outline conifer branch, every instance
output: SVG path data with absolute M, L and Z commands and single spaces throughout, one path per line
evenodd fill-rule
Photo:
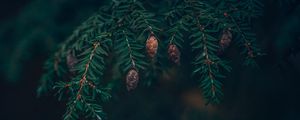
M 241 35 L 242 37 L 243 42 L 244 40 L 244 45 L 248 52 L 248 57 L 252 58 L 255 57 L 252 50 L 251 49 L 251 44 L 246 38 L 244 32 L 243 33 L 238 24 L 232 16 L 229 16 L 232 21 L 235 25 L 238 31 Z
M 144 69 L 147 64 L 145 61 L 145 55 L 144 55 L 139 52 L 143 47 L 138 40 L 142 40 L 138 37 L 143 35 L 143 31 L 148 30 L 152 27 L 148 21 L 142 17 L 141 16 L 145 14 L 147 14 L 144 10 L 140 10 L 140 8 L 143 8 L 140 2 L 138 1 L 133 1 L 127 2 L 121 2 L 120 3 L 115 5 L 115 9 L 119 11 L 114 11 L 114 13 L 113 14 L 118 16 L 118 19 L 115 24 L 115 30 L 114 35 L 115 39 L 114 44 L 114 49 L 118 49 L 116 51 L 119 56 L 120 56 L 119 63 L 121 67 L 123 72 L 128 72 L 129 68 Z M 149 23 L 148 24 L 147 26 L 145 22 Z M 122 49 L 122 48 L 126 48 L 127 49 Z
M 78 116 L 76 116 L 77 112 L 81 111 L 90 112 L 93 114 L 89 114 L 85 113 L 86 117 L 95 118 L 93 119 L 101 120 L 103 116 L 104 115 L 100 105 L 96 103 L 95 103 L 97 99 L 87 91 L 96 91 L 97 93 L 102 94 L 106 94 L 106 93 L 97 92 L 99 90 L 96 83 L 99 83 L 98 79 L 100 78 L 96 77 L 94 72 L 98 71 L 97 75 L 102 75 L 104 61 L 102 61 L 101 55 L 106 55 L 107 53 L 102 49 L 100 45 L 105 46 L 105 44 L 100 44 L 100 42 L 96 41 L 92 44 L 92 48 L 88 49 L 81 54 L 84 56 L 80 63 L 78 63 L 77 68 L 78 74 L 71 82 L 61 86 L 61 87 L 67 88 L 70 89 L 76 93 L 72 97 L 72 93 L 71 95 L 70 101 L 68 104 L 68 108 L 66 113 L 64 119 L 69 120 L 78 119 Z M 100 64 L 101 65 L 96 65 L 94 61 L 96 61 L 101 60 Z M 79 78 L 79 81 L 77 81 L 77 78 Z M 111 97 L 109 96 L 105 96 L 104 97 Z M 102 95 L 100 96 L 102 97 L 104 96 Z M 101 41 L 104 42 L 106 41 Z M 86 110 L 83 109 L 85 108 Z
M 125 31 L 124 30 L 122 31 L 125 37 L 125 38 L 127 45 L 129 53 L 129 58 L 130 56 L 132 66 L 131 67 L 135 68 L 135 61 L 133 56 L 132 51 L 128 38 L 128 36 L 127 36 Z
M 141 75 L 139 71 L 146 70 L 149 65 L 145 52 L 147 52 L 149 57 L 153 63 L 154 58 L 157 54 L 158 42 L 156 34 L 163 30 L 156 25 L 160 22 L 159 17 L 145 9 L 142 2 L 137 0 L 114 0 L 108 8 L 102 10 L 90 17 L 74 30 L 70 37 L 60 45 L 60 49 L 56 53 L 50 60 L 49 64 L 46 64 L 47 73 L 39 91 L 49 90 L 49 86 L 53 87 L 60 99 L 67 98 L 67 110 L 64 116 L 64 120 L 89 119 L 94 119 L 101 120 L 105 117 L 100 102 L 109 100 L 110 95 L 103 83 L 103 76 L 105 69 L 105 65 L 107 58 L 111 53 L 115 53 L 116 65 L 120 70 L 122 74 L 116 77 L 119 78 L 126 74 L 126 85 L 128 91 L 132 90 L 136 88 Z M 192 63 L 193 67 L 193 76 L 198 79 L 204 96 L 207 100 L 207 104 L 215 104 L 220 103 L 223 95 L 221 81 L 224 77 L 225 73 L 230 71 L 231 69 L 227 62 L 217 54 L 218 50 L 222 48 L 222 43 L 224 31 L 233 27 L 233 29 L 241 39 L 236 39 L 237 42 L 241 44 L 244 50 L 242 53 L 247 55 L 246 59 L 252 59 L 259 55 L 259 50 L 254 44 L 254 35 L 249 31 L 249 27 L 245 19 L 254 17 L 258 14 L 257 10 L 259 5 L 255 0 L 247 0 L 247 2 L 219 1 L 220 2 L 210 1 L 182 0 L 176 7 L 168 12 L 165 17 L 168 23 L 167 33 L 169 37 L 168 41 L 168 58 L 179 66 L 181 52 L 178 48 L 183 49 L 183 43 L 187 41 L 191 40 L 190 45 L 192 50 L 192 54 L 194 54 Z M 250 17 L 245 17 L 239 13 L 251 13 Z M 230 3 L 240 4 L 227 9 Z M 156 71 L 155 66 L 145 73 Z M 231 42 L 232 34 L 226 36 Z M 220 41 L 219 37 L 219 33 L 223 33 Z M 249 11 L 249 8 L 254 8 L 254 10 Z M 239 5 L 243 3 L 246 7 Z M 227 46 L 230 44 L 227 40 Z M 67 65 L 68 70 L 65 69 Z M 235 9 L 241 9 L 240 11 Z
M 226 62 L 220 59 L 216 54 L 216 53 L 219 48 L 218 43 L 218 39 L 208 34 L 209 33 L 213 34 L 219 31 L 219 27 L 214 26 L 219 26 L 219 22 L 224 24 L 224 20 L 216 17 L 218 13 L 213 12 L 213 10 L 211 6 L 205 3 L 198 1 L 187 0 L 183 3 L 186 9 L 182 12 L 185 16 L 178 18 L 179 20 L 175 22 L 175 27 L 171 28 L 171 32 L 170 42 L 174 42 L 173 41 L 176 36 L 175 33 L 179 31 L 183 31 L 183 30 L 187 31 L 191 34 L 189 38 L 193 39 L 191 43 L 192 49 L 194 51 L 199 50 L 204 51 L 194 57 L 195 61 L 192 63 L 195 65 L 193 73 L 195 75 L 199 75 L 201 76 L 199 80 L 201 81 L 200 87 L 202 88 L 203 94 L 207 100 L 207 104 L 210 103 L 215 104 L 220 103 L 223 95 L 221 87 L 222 87 L 222 83 L 218 80 L 224 77 L 221 72 L 222 71 L 227 72 L 225 71 L 230 71 L 230 66 L 228 66 Z M 187 30 L 184 26 L 180 26 L 182 30 L 178 30 L 178 25 L 179 24 L 183 23 L 191 28 Z M 181 21 L 186 18 L 184 17 L 189 18 L 185 21 Z M 181 38 L 184 36 L 179 36 L 176 38 Z M 204 22 L 201 25 L 200 21 Z M 185 23 L 190 22 L 189 25 Z
M 169 33 L 171 36 L 169 40 L 169 44 L 175 44 L 181 48 L 182 48 L 182 43 L 185 41 L 183 40 L 184 38 L 183 32 L 188 31 L 189 31 L 187 27 L 185 27 L 189 25 L 186 22 L 186 18 L 187 20 L 189 16 L 188 14 L 183 16 L 177 21 L 175 21 L 177 22 L 173 24 L 175 25 L 171 25 L 171 28 L 166 32 Z
M 77 100 L 81 98 L 81 93 L 84 85 L 85 87 L 86 83 L 90 83 L 87 79 L 87 73 L 89 69 L 91 62 L 95 54 L 96 49 L 97 49 L 100 44 L 99 42 L 95 42 L 93 45 L 93 49 L 90 54 L 89 60 L 88 61 L 85 65 L 85 70 L 83 74 L 82 73 L 82 77 L 79 82 L 80 83 L 79 85 L 80 87 L 77 93 L 77 98 L 76 98 Z M 94 88 L 96 87 L 92 84 L 88 84 L 90 85 L 90 87 Z
M 261 56 L 263 54 L 259 51 L 261 50 L 255 46 L 254 40 L 256 39 L 254 34 L 250 33 L 246 33 L 242 30 L 240 26 L 237 22 L 232 16 L 228 15 L 231 20 L 234 24 L 234 26 L 237 30 L 237 32 L 241 37 L 242 41 L 241 39 L 238 43 L 240 43 L 240 47 L 241 46 L 245 49 L 242 52 L 242 54 L 245 54 L 247 56 L 245 62 L 246 65 L 256 65 L 255 60 L 254 60 L 257 56 Z M 248 28 L 247 24 L 245 24 L 243 29 L 245 30 L 249 30 L 251 28 Z
M 216 55 L 216 51 L 218 48 L 217 43 L 217 39 L 214 38 L 205 33 L 205 26 L 201 25 L 199 21 L 198 17 L 195 17 L 196 25 L 198 29 L 198 31 L 190 37 L 194 37 L 196 39 L 193 41 L 199 41 L 197 42 L 193 42 L 193 45 L 203 50 L 203 53 L 201 53 L 195 59 L 195 64 L 197 65 L 194 71 L 194 73 L 200 73 L 201 77 L 200 82 L 201 80 L 201 85 L 200 85 L 203 91 L 204 97 L 208 99 L 207 104 L 210 103 L 214 104 L 219 103 L 220 103 L 221 98 L 223 95 L 221 88 L 222 84 L 217 80 L 217 76 L 219 79 L 223 77 L 220 72 L 222 67 L 226 67 L 228 68 L 230 67 L 225 64 L 221 64 L 219 63 L 223 63 L 220 58 Z M 194 44 L 198 42 L 198 45 Z

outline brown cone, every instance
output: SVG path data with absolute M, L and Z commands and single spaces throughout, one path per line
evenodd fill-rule
M 147 40 L 146 43 L 146 49 L 148 54 L 150 58 L 154 58 L 157 52 L 158 46 L 158 42 L 156 38 L 152 33 Z
M 66 58 L 66 62 L 70 72 L 74 72 L 74 68 L 78 61 L 78 60 L 71 51 L 68 51 Z
M 179 66 L 180 62 L 180 54 L 181 54 L 179 50 L 175 44 L 170 44 L 172 45 L 169 45 L 168 49 L 169 59 L 176 64 L 178 64 Z
M 128 73 L 127 72 L 126 81 L 126 86 L 128 91 L 134 90 L 137 86 L 139 79 L 139 75 L 137 71 L 135 70 L 137 69 L 130 69 Z
M 221 37 L 221 41 L 220 39 L 219 44 L 222 50 L 223 49 L 224 50 L 226 48 L 230 45 L 232 38 L 232 32 L 231 34 L 230 30 L 224 30 L 222 36 Z

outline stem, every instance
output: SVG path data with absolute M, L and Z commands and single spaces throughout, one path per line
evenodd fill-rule
M 96 49 L 98 48 L 100 44 L 99 42 L 95 42 L 93 45 L 93 50 L 92 50 L 88 61 L 85 66 L 85 70 L 80 81 L 79 80 L 79 85 L 80 87 L 77 93 L 77 98 L 76 98 L 77 100 L 81 98 L 81 94 L 84 84 L 85 86 L 87 82 L 88 82 L 86 78 L 87 74 L 87 73 L 89 69 L 90 64 L 95 54 Z
M 171 39 L 169 43 L 170 44 L 172 44 L 174 39 L 175 35 L 176 32 L 174 32 L 171 37 Z
M 244 45 L 246 48 L 248 52 L 248 56 L 252 58 L 256 56 L 253 55 L 253 52 L 251 48 L 251 43 L 247 40 L 245 35 L 244 34 L 244 33 L 240 28 L 238 24 L 235 19 L 231 16 L 229 14 L 229 16 L 231 20 L 235 25 L 236 26 L 238 31 L 241 35 L 243 39 L 245 44 Z M 252 54 L 249 54 L 250 53 Z
M 197 26 L 201 32 L 202 34 L 203 45 L 204 47 L 205 60 L 204 65 L 205 63 L 208 67 L 208 75 L 210 79 L 211 87 L 212 94 L 212 98 L 215 97 L 215 88 L 214 81 L 215 79 L 214 74 L 212 70 L 211 65 L 211 64 L 215 63 L 210 59 L 208 52 L 206 37 L 204 33 L 204 31 L 205 27 L 200 24 L 198 16 L 197 18 L 196 16 Z
M 123 33 L 125 36 L 125 40 L 126 40 L 129 53 L 129 56 L 131 60 L 132 66 L 135 67 L 135 62 L 132 54 L 132 50 L 129 42 L 128 37 L 125 31 L 123 29 Z

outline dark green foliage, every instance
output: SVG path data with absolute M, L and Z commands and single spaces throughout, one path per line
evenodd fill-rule
M 217 53 L 220 48 L 219 43 L 219 37 L 223 30 L 229 29 L 234 32 L 235 37 L 234 42 L 238 43 L 242 50 L 241 54 L 245 55 L 245 62 L 247 65 L 256 63 L 253 60 L 256 56 L 261 55 L 259 48 L 255 44 L 255 34 L 252 33 L 249 25 L 252 18 L 259 16 L 261 13 L 261 8 L 262 4 L 258 1 L 252 0 L 243 1 L 239 2 L 235 1 L 217 1 L 211 2 L 187 0 L 178 4 L 171 12 L 167 13 L 167 18 L 171 24 L 171 28 L 169 30 L 170 43 L 175 42 L 180 48 L 183 40 L 187 38 L 192 40 L 190 44 L 193 50 L 196 54 L 193 64 L 195 68 L 193 72 L 200 82 L 200 87 L 203 89 L 204 95 L 208 100 L 208 102 L 215 103 L 219 103 L 222 96 L 222 83 L 220 79 L 224 78 L 224 73 L 231 71 L 227 61 L 220 59 Z M 237 19 L 243 24 L 238 24 L 236 19 Z
M 45 62 L 45 67 L 44 69 L 48 72 L 44 74 L 43 75 L 40 81 L 40 85 L 37 91 L 39 97 L 41 94 L 46 94 L 50 91 L 51 91 L 53 86 L 56 81 L 61 80 L 64 75 L 67 71 L 63 65 L 59 65 L 59 63 L 62 63 L 58 61 L 61 61 L 56 54 L 56 55 L 49 59 Z
M 146 55 L 145 46 L 146 41 L 150 34 L 157 38 L 161 37 L 159 33 L 164 32 L 168 38 L 166 43 L 170 44 L 174 44 L 183 50 L 183 44 L 187 42 L 192 51 L 191 53 L 182 53 L 192 55 L 193 61 L 188 61 L 193 65 L 192 76 L 197 80 L 204 96 L 209 104 L 219 104 L 222 100 L 223 78 L 225 78 L 226 73 L 231 71 L 229 63 L 218 55 L 220 48 L 219 42 L 224 30 L 232 32 L 234 37 L 233 41 L 239 47 L 247 65 L 255 63 L 254 59 L 262 54 L 260 50 L 255 43 L 256 39 L 255 35 L 251 30 L 251 23 L 252 19 L 259 16 L 262 4 L 257 0 L 253 0 L 233 1 L 235 0 L 206 1 L 188 0 L 178 1 L 174 7 L 164 14 L 163 19 L 157 18 L 160 16 L 147 10 L 142 2 L 135 0 L 125 0 L 115 1 L 108 5 L 103 7 L 74 30 L 73 34 L 62 44 L 54 57 L 50 59 L 45 66 L 47 71 L 42 79 L 40 88 L 38 90 L 39 94 L 45 93 L 53 87 L 59 99 L 68 101 L 66 114 L 64 115 L 64 119 L 69 120 L 82 119 L 96 119 L 100 120 L 105 118 L 104 113 L 101 106 L 105 101 L 109 101 L 110 95 L 110 88 L 104 74 L 110 69 L 115 68 L 108 68 L 107 64 L 113 64 L 122 75 L 115 74 L 114 78 L 119 79 L 124 79 L 128 71 L 133 68 L 139 71 L 141 78 L 145 78 L 153 73 L 158 74 L 162 74 L 154 71 L 157 70 L 156 66 L 160 59 L 166 59 L 168 57 L 161 53 L 158 53 L 159 59 L 151 59 Z M 162 26 L 158 27 L 158 23 L 163 23 L 166 21 L 169 26 Z M 115 63 L 108 61 L 113 59 Z M 75 64 L 73 69 L 73 63 Z M 140 73 L 146 73 L 145 75 Z

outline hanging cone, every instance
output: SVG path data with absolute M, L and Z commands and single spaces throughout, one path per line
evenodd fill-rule
M 72 54 L 71 50 L 69 50 L 66 57 L 66 62 L 69 70 L 72 74 L 74 71 L 75 66 L 78 62 L 78 59 L 76 58 L 74 54 Z
M 181 54 L 179 50 L 175 44 L 170 44 L 168 48 L 168 51 L 169 59 L 173 62 L 178 65 L 180 64 L 180 56 Z
M 227 30 L 224 30 L 222 34 L 221 39 L 219 42 L 219 44 L 222 50 L 226 49 L 230 44 L 232 39 L 232 32 L 231 34 L 230 29 L 225 29 Z
M 146 49 L 148 54 L 150 58 L 154 58 L 157 52 L 158 46 L 158 42 L 156 38 L 152 32 L 151 34 L 148 38 L 146 42 Z
M 134 68 L 130 69 L 128 73 L 127 72 L 126 81 L 126 86 L 128 91 L 134 90 L 137 86 L 139 79 L 139 75 L 137 71 L 135 70 L 137 69 L 132 69 Z

